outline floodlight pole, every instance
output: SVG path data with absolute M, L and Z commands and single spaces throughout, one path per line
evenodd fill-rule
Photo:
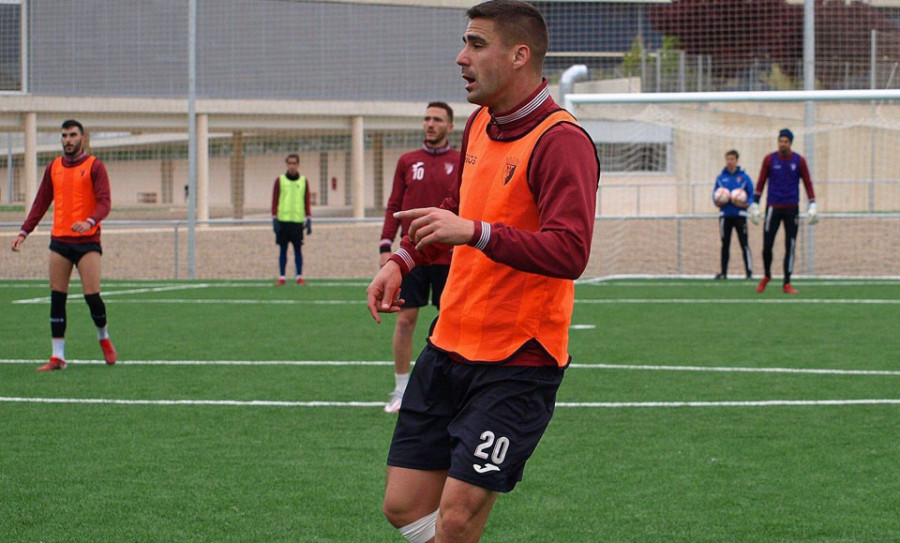
M 195 242 L 197 190 L 197 145 L 196 122 L 196 109 L 195 105 L 196 93 L 196 0 L 189 0 L 189 18 L 188 47 L 189 51 L 188 90 L 188 113 L 189 133 L 188 150 L 189 172 L 188 231 L 188 279 L 196 279 Z

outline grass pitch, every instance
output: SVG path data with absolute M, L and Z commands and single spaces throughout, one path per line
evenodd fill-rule
M 311 281 L 308 287 L 273 287 L 267 282 L 104 282 L 104 298 L 121 363 L 106 368 L 77 282 L 68 298 L 67 371 L 47 373 L 33 371 L 49 357 L 49 294 L 45 281 L 0 281 L 0 542 L 177 541 L 402 542 L 380 513 L 384 462 L 395 418 L 380 411 L 393 385 L 390 345 L 393 319 L 376 326 L 364 308 L 365 281 Z M 562 386 L 554 419 L 517 489 L 499 499 L 482 540 L 486 542 L 881 542 L 898 540 L 900 500 L 896 463 L 900 453 L 900 340 L 897 336 L 900 281 L 795 281 L 799 296 L 782 295 L 777 280 L 760 296 L 747 281 L 619 280 L 578 284 L 571 340 L 572 363 Z M 434 310 L 423 309 L 416 342 L 421 346 Z

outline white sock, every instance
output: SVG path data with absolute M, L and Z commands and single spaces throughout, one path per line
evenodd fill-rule
M 60 359 L 65 360 L 65 338 L 52 338 L 52 356 Z
M 400 534 L 411 543 L 425 543 L 435 537 L 436 527 L 436 521 L 439 511 L 436 511 L 408 525 L 398 528 Z
M 97 328 L 98 334 L 98 340 L 102 340 L 107 339 L 109 338 L 108 327 L 109 326 L 102 326 L 104 327 L 99 327 Z
M 395 391 L 401 393 L 405 393 L 409 379 L 409 373 L 401 374 L 395 374 Z

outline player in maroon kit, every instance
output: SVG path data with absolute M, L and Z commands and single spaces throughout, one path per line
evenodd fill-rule
M 403 154 L 398 161 L 394 176 L 393 187 L 386 211 L 380 246 L 380 266 L 384 266 L 391 254 L 391 246 L 398 230 L 402 228 L 401 236 L 407 234 L 410 220 L 401 221 L 394 217 L 394 213 L 410 209 L 439 206 L 448 195 L 456 177 L 459 151 L 451 149 L 447 137 L 453 128 L 453 112 L 450 106 L 443 102 L 430 102 L 427 107 L 423 122 L 425 139 L 422 148 Z M 392 342 L 395 372 L 395 388 L 384 410 L 388 413 L 398 413 L 408 380 L 412 355 L 413 333 L 417 323 L 419 308 L 428 304 L 429 289 L 433 304 L 438 307 L 449 269 L 451 253 L 447 253 L 430 265 L 418 267 L 403 279 L 401 296 L 405 301 L 402 310 L 398 313 Z
M 101 222 L 109 214 L 111 206 L 109 177 L 103 162 L 85 151 L 84 127 L 77 120 L 66 120 L 61 126 L 61 139 L 64 155 L 53 160 L 47 167 L 30 211 L 11 247 L 13 251 L 20 251 L 29 234 L 35 229 L 52 204 L 54 208 L 50 240 L 49 274 L 51 291 L 50 304 L 50 319 L 52 343 L 52 357 L 38 371 L 64 370 L 67 366 L 65 352 L 65 334 L 67 326 L 66 307 L 72 270 L 77 268 L 81 281 L 81 288 L 92 319 L 96 325 L 99 343 L 107 364 L 112 365 L 117 362 L 117 352 L 109 337 L 105 304 L 100 296 L 101 276 Z
M 763 256 L 765 274 L 755 290 L 762 294 L 771 278 L 771 266 L 773 258 L 773 246 L 780 222 L 785 224 L 785 244 L 783 292 L 787 294 L 797 294 L 797 290 L 790 283 L 794 261 L 799 219 L 799 184 L 802 179 L 809 204 L 807 214 L 809 224 L 814 225 L 818 220 L 816 199 L 811 176 L 805 158 L 791 149 L 794 134 L 786 128 L 780 131 L 778 138 L 778 151 L 767 155 L 764 159 L 754 193 L 754 202 L 750 208 L 751 219 L 756 225 L 762 215 L 758 203 L 768 180 L 768 190 L 765 214 Z

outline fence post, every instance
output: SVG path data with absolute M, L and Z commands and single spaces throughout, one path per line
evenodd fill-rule
M 179 264 L 179 240 L 178 242 L 179 234 L 178 223 L 176 222 L 174 226 L 174 279 L 178 280 L 179 272 L 178 274 Z
M 679 216 L 676 220 L 677 242 L 677 268 L 676 270 L 679 277 L 682 273 L 682 220 Z

